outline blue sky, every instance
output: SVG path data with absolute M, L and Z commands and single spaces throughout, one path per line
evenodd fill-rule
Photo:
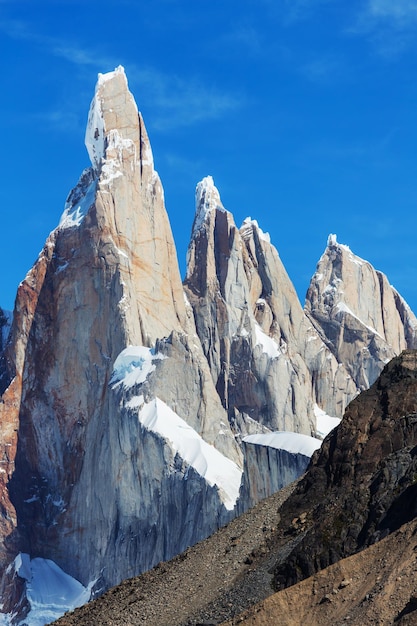
M 182 271 L 194 214 L 195 183 L 208 174 L 213 176 L 226 208 L 233 213 L 238 226 L 248 214 L 257 220 L 264 231 L 268 231 L 302 300 L 330 233 L 384 272 L 417 313 L 416 249 L 417 205 L 417 0 L 153 0 L 149 2 L 134 0 L 0 0 L 0 57 L 2 82 L 0 104 L 1 155 L 0 160 L 1 261 L 0 306 L 12 309 L 17 286 L 35 260 L 49 232 L 57 225 L 68 193 L 89 161 L 84 144 L 85 123 L 98 72 L 107 72 L 122 64 L 150 135 L 156 167 L 161 177 Z

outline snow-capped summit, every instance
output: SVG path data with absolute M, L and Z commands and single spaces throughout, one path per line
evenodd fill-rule
M 94 97 L 91 103 L 85 136 L 85 143 L 93 168 L 97 174 L 101 171 L 102 161 L 106 156 L 106 151 L 111 141 L 114 145 L 118 143 L 127 147 L 133 143 L 137 159 L 141 157 L 138 117 L 138 110 L 135 102 L 129 91 L 127 79 L 123 67 L 120 66 L 113 71 L 106 74 L 99 74 Z M 113 136 L 117 133 L 117 139 Z
M 185 300 L 175 247 L 159 178 L 154 170 L 149 138 L 121 67 L 99 78 L 90 111 L 86 140 L 92 163 L 68 197 L 60 226 L 51 233 L 38 259 L 19 288 L 7 357 L 0 360 L 0 380 L 3 392 L 0 404 L 0 572 L 5 573 L 11 558 L 3 540 L 18 526 L 24 552 L 58 562 L 65 572 L 87 586 L 94 579 L 101 590 L 170 557 L 209 534 L 231 518 L 242 475 L 242 454 L 215 388 Z M 127 384 L 119 384 L 122 368 L 133 369 Z M 12 496 L 7 487 L 12 475 L 15 483 Z M 1 596 L 4 607 L 8 607 L 6 595 Z M 182 445 L 185 431 L 189 445 Z M 3 583 L 12 589 L 10 579 Z
M 209 214 L 214 211 L 225 211 L 225 210 L 221 201 L 219 192 L 214 183 L 212 176 L 208 176 L 204 178 L 197 184 L 195 194 L 195 202 L 196 210 L 193 228 L 193 234 L 199 231 L 205 222 Z

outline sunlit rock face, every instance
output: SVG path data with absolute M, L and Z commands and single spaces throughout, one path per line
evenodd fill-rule
M 386 276 L 373 268 L 371 264 L 353 254 L 347 246 L 338 243 L 335 235 L 329 235 L 327 247 L 318 264 L 307 293 L 305 309 L 309 318 L 339 362 L 343 363 L 359 389 L 367 389 L 375 380 L 386 363 L 405 348 L 417 348 L 417 320 L 404 300 L 389 283 Z
M 242 456 L 215 388 L 194 327 L 193 315 L 185 300 L 160 180 L 154 169 L 151 148 L 141 116 L 128 89 L 124 71 L 120 68 L 99 78 L 89 115 L 86 142 L 92 163 L 69 196 L 59 226 L 50 235 L 36 263 L 19 288 L 9 342 L 2 367 L 4 392 L 0 410 L 2 414 L 2 528 L 4 564 L 19 550 L 49 558 L 86 585 L 97 578 L 97 586 L 102 589 L 176 554 L 230 519 L 240 483 Z M 213 480 L 210 472 L 194 466 L 188 449 L 177 449 L 165 431 L 153 427 L 169 411 L 194 433 L 189 446 L 207 445 L 219 455 L 210 463 L 228 462 L 233 488 Z M 113 380 L 117 358 L 129 346 L 140 346 L 163 356 L 144 376 L 138 375 L 133 385 Z M 140 420 L 140 408 L 156 402 L 153 420 Z M 131 361 L 130 371 L 142 372 L 145 360 Z M 141 405 L 128 403 L 141 396 Z
M 307 434 L 315 433 L 314 403 L 318 402 L 329 413 L 341 416 L 346 405 L 357 393 L 357 389 L 344 367 L 329 351 L 304 313 L 292 284 L 274 247 L 255 221 L 248 218 L 239 230 L 235 225 L 233 217 L 223 206 L 212 178 L 208 176 L 198 184 L 196 192 L 196 214 L 189 248 L 185 290 L 193 309 L 196 326 L 217 390 L 231 422 L 242 434 L 258 432 L 261 425 L 271 430 L 290 430 Z

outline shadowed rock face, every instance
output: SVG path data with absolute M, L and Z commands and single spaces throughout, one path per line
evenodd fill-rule
M 275 584 L 277 588 L 290 585 L 374 542 L 417 515 L 416 499 L 417 453 L 417 351 L 406 351 L 390 362 L 370 389 L 360 394 L 349 406 L 339 427 L 327 437 L 293 498 L 286 503 L 283 514 L 288 520 L 304 511 L 308 511 L 307 520 L 299 536 L 298 544 L 285 563 L 278 563 L 275 570 Z
M 417 320 L 404 300 L 389 283 L 387 277 L 382 273 L 376 270 L 367 262 L 353 254 L 347 246 L 337 243 L 335 235 L 330 235 L 327 247 L 319 262 L 306 296 L 305 310 L 309 318 L 327 345 L 339 362 L 344 363 L 349 373 L 360 390 L 366 389 L 372 384 L 388 361 L 406 348 L 417 349 Z

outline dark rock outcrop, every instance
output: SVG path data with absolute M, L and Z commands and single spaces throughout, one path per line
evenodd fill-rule
M 285 505 L 281 515 L 287 522 L 303 512 L 307 514 L 297 545 L 286 560 L 276 564 L 274 575 L 276 589 L 288 586 L 341 559 L 371 544 L 416 516 L 417 512 L 417 351 L 405 351 L 390 362 L 370 389 L 360 394 L 348 407 L 340 425 L 325 440 L 320 451 L 316 453 L 308 472 L 291 499 Z

